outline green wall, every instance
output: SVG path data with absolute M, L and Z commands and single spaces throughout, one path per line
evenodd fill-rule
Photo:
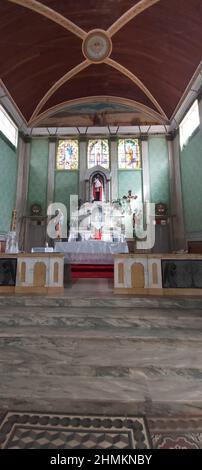
M 15 207 L 16 191 L 17 167 L 17 155 L 16 150 L 7 140 L 0 132 L 0 232 L 4 233 L 10 230 L 10 225 L 11 221 L 12 211 Z
M 46 214 L 47 202 L 47 189 L 48 167 L 49 145 L 48 139 L 37 138 L 32 140 L 31 147 L 31 155 L 29 175 L 28 201 L 28 213 L 30 213 L 30 208 L 33 203 L 37 203 L 41 205 L 44 216 Z
M 138 201 L 142 201 L 142 170 L 119 170 L 118 173 L 118 194 L 119 198 L 124 197 L 122 196 L 127 195 L 129 190 L 132 190 L 132 194 L 138 196 Z
M 61 170 L 55 172 L 55 192 L 54 201 L 57 202 L 63 203 L 67 208 L 68 217 L 69 217 L 70 205 L 70 195 L 77 195 L 78 193 L 79 172 L 77 171 L 66 170 L 66 171 Z
M 170 202 L 169 177 L 169 169 L 168 150 L 167 141 L 165 137 L 161 136 L 153 136 L 148 139 L 149 164 L 150 184 L 150 198 L 151 202 L 156 203 L 163 202 L 169 206 Z
M 184 212 L 185 232 L 188 233 L 198 232 L 202 231 L 202 131 L 200 130 L 192 137 L 191 137 L 181 152 L 181 172 L 182 192 Z

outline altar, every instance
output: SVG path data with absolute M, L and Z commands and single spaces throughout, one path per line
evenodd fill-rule
M 55 252 L 64 254 L 64 259 L 66 264 L 90 264 L 92 263 L 101 265 L 105 264 L 105 265 L 114 263 L 114 255 L 122 253 L 122 254 L 126 254 L 129 252 L 127 242 L 107 242 L 100 240 L 90 240 L 86 241 L 80 241 L 58 242 L 55 243 Z

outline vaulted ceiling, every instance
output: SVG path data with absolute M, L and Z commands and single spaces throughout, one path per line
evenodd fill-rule
M 167 123 L 172 118 L 195 74 L 200 72 L 202 53 L 202 4 L 201 0 L 31 0 L 0 0 L 0 78 L 3 85 L 29 125 L 35 125 L 46 120 L 63 109 L 76 105 L 81 102 L 86 105 L 104 103 L 128 106 L 137 117 L 141 115 L 141 122 L 160 122 Z

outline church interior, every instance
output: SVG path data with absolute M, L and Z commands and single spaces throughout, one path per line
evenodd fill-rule
M 26 0 L 1 0 L 0 5 L 0 324 L 0 448 L 107 449 L 202 449 L 202 443 L 202 176 L 202 0 Z

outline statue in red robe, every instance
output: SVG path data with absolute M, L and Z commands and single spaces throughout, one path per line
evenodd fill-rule
M 95 201 L 102 201 L 103 197 L 103 184 L 99 175 L 96 175 L 93 181 L 93 197 Z

